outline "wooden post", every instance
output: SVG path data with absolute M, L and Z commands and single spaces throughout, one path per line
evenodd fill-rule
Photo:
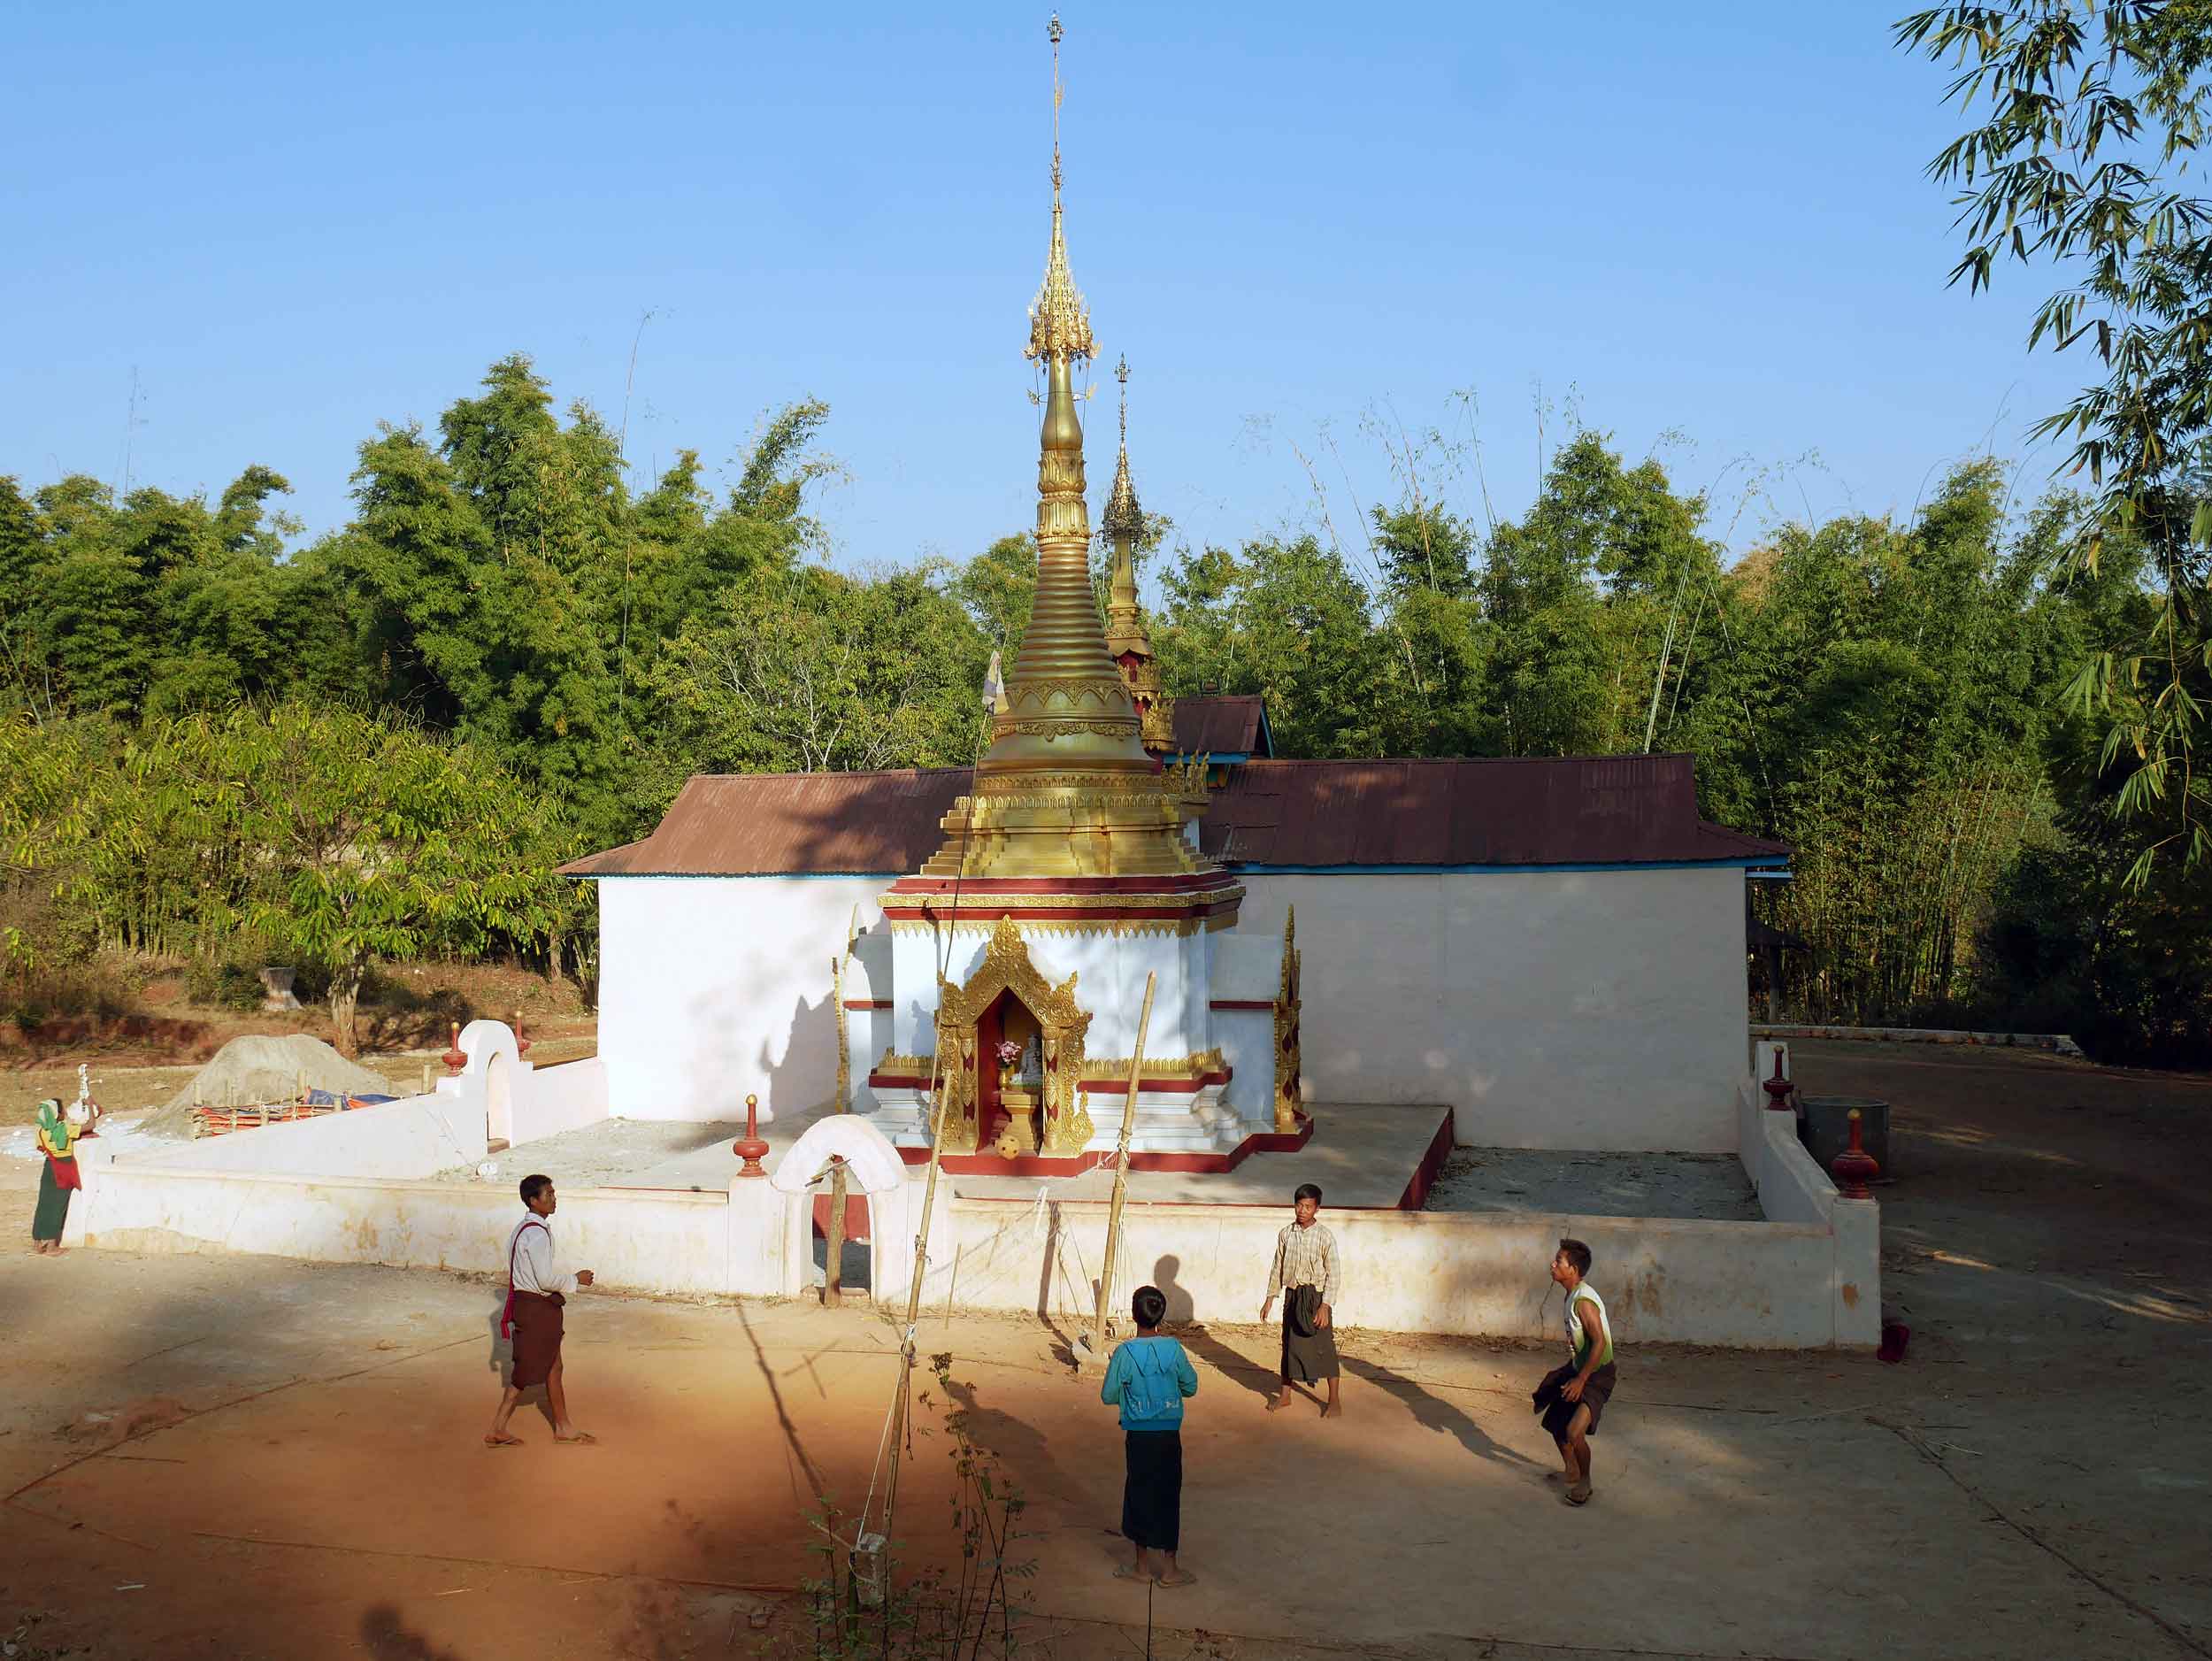
M 845 1242 L 845 1210 L 848 1195 L 848 1168 L 841 1156 L 831 1155 L 829 1215 L 826 1233 L 826 1273 L 823 1302 L 828 1307 L 841 1306 L 841 1256 Z
M 1145 1046 L 1156 983 L 1156 972 L 1148 972 L 1118 1142 L 1116 1173 L 1110 1207 L 1104 1257 L 1101 1265 L 1097 1301 L 1090 1343 L 1092 1359 L 1103 1362 L 1105 1352 L 1105 1334 L 1111 1289 L 1114 1262 L 1119 1242 L 1120 1221 L 1125 1200 L 1129 1146 L 1133 1135 Z

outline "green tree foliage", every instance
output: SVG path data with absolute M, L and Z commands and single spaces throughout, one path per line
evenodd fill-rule
M 932 564 L 867 581 L 816 566 L 762 570 L 727 589 L 719 616 L 688 623 L 649 675 L 646 688 L 669 716 L 672 747 L 687 772 L 840 771 L 963 765 L 974 761 L 987 649 L 949 588 L 946 568 Z
M 349 711 L 287 707 L 234 714 L 219 730 L 202 727 L 238 792 L 236 825 L 242 845 L 263 851 L 280 874 L 257 879 L 246 921 L 257 934 L 296 959 L 327 967 L 334 1042 L 343 1054 L 357 1053 L 355 1014 L 363 980 L 379 960 L 407 960 L 440 948 L 473 956 L 495 938 L 533 942 L 557 927 L 566 910 L 549 867 L 561 839 L 549 815 L 498 769 L 462 750 L 450 750 L 405 727 Z
M 721 490 L 689 450 L 635 496 L 618 443 L 589 408 L 565 409 L 523 357 L 504 358 L 430 427 L 384 427 L 358 449 L 351 522 L 304 547 L 280 507 L 286 481 L 253 465 L 209 502 L 70 477 L 32 489 L 0 478 L 0 760 L 12 781 L 0 819 L 0 928 L 11 961 L 107 949 L 179 957 L 259 933 L 330 970 L 342 997 L 377 957 L 503 945 L 554 965 L 592 960 L 588 896 L 543 875 L 564 857 L 644 834 L 690 773 L 964 765 L 974 757 L 988 655 L 1017 656 L 1035 588 L 1034 539 L 1010 534 L 965 560 L 857 571 L 832 566 L 810 508 L 826 409 L 809 401 L 769 414 Z M 1786 1006 L 1830 1019 L 1891 1020 L 2095 1002 L 2060 1025 L 2107 1033 L 2146 1056 L 2185 1050 L 2206 1017 L 2190 995 L 2189 927 L 2212 934 L 2199 884 L 2123 900 L 2112 886 L 2140 853 L 2122 805 L 2158 749 L 2111 750 L 2112 708 L 2062 696 L 2085 660 L 2169 628 L 2172 546 L 2140 520 L 2108 530 L 2094 562 L 2078 557 L 2098 502 L 2063 495 L 2018 511 L 1993 462 L 1960 465 L 1913 515 L 1781 525 L 1731 569 L 1707 526 L 1708 502 L 1594 431 L 1571 431 L 1517 517 L 1475 516 L 1413 486 L 1451 472 L 1394 447 L 1403 496 L 1363 514 L 1357 546 L 1339 547 L 1329 517 L 1225 547 L 1182 545 L 1156 516 L 1140 541 L 1155 642 L 1171 693 L 1262 693 L 1279 751 L 1294 757 L 1692 752 L 1707 817 L 1793 846 L 1796 880 L 1765 890 L 1765 914 L 1807 943 L 1786 957 Z M 419 801 L 344 776 L 347 753 Z
M 2135 631 L 2092 642 L 2067 696 L 2105 724 L 2101 765 L 2117 781 L 2108 809 L 2136 823 L 2140 843 L 2131 877 L 2144 881 L 2161 851 L 2177 852 L 2192 866 L 2212 856 L 2212 784 L 2199 757 L 2212 688 L 2212 201 L 2183 191 L 2180 177 L 2203 141 L 2212 85 L 2212 10 L 2197 0 L 2005 0 L 1922 10 L 1896 26 L 1899 43 L 1956 68 L 1947 95 L 1975 123 L 1933 159 L 1931 176 L 1957 188 L 1963 252 L 1951 276 L 1977 291 L 1993 283 L 2000 263 L 2048 264 L 2062 283 L 2038 309 L 2028 343 L 2063 350 L 2085 342 L 2104 378 L 2039 425 L 2038 434 L 2072 440 L 2071 464 L 2095 492 L 2066 541 L 2070 557 L 2092 572 L 2116 541 L 2140 553 L 2158 603 Z
M 349 1055 L 355 1049 L 354 1013 L 363 978 L 378 960 L 480 951 L 495 942 L 529 950 L 567 926 L 574 899 L 551 871 L 567 845 L 551 813 L 487 757 L 437 742 L 404 723 L 353 710 L 292 704 L 124 724 L 101 715 L 37 723 L 20 714 L 0 719 L 0 765 L 15 784 L 0 806 L 0 903 L 10 918 L 36 917 L 45 924 L 43 943 L 12 920 L 4 935 L 10 962 L 34 963 L 41 948 L 82 951 L 99 946 L 160 956 L 216 955 L 242 934 L 278 957 L 328 971 L 334 1040 Z
M 1188 694 L 1206 686 L 1265 696 L 1279 748 L 1289 754 L 1315 757 L 1375 756 L 1385 753 L 1387 711 L 1401 692 L 1388 642 L 1375 626 L 1369 595 L 1339 555 L 1310 535 L 1249 542 L 1240 550 L 1184 550 L 1164 577 L 1166 604 L 1154 642 L 1172 695 Z

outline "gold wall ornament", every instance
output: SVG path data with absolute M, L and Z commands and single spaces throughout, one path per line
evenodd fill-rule
M 1087 734 L 1110 737 L 1121 737 L 1130 730 L 1131 723 L 1124 721 L 1047 719 L 1002 719 L 994 722 L 993 735 L 1040 735 L 1049 738 Z
M 1071 705 L 1088 701 L 1110 711 L 1122 702 L 1116 695 L 1121 683 L 1118 674 L 1110 673 L 1103 677 L 1052 677 L 1025 681 L 1011 699 L 1011 707 L 1018 709 L 1024 704 L 1041 704 L 1055 696 L 1064 699 Z
M 1218 1047 L 1189 1055 L 1171 1057 L 1146 1055 L 1141 1076 L 1148 1080 L 1159 1080 L 1195 1086 L 1198 1080 L 1228 1072 L 1228 1066 L 1223 1052 Z M 1130 1057 L 1087 1059 L 1082 1074 L 1082 1088 L 1087 1091 L 1125 1088 L 1131 1064 Z
M 1274 1007 L 1274 1054 L 1275 1059 L 1274 1106 L 1275 1127 L 1279 1134 L 1294 1134 L 1297 1127 L 1297 1115 L 1302 1104 L 1300 1019 L 1301 1011 L 1301 955 L 1295 946 L 1294 906 L 1287 911 L 1279 992 Z
M 963 987 L 941 980 L 936 1022 L 938 1054 L 961 1053 L 965 1058 L 961 1070 L 972 1092 L 980 1088 L 972 1079 L 978 1020 L 1002 994 L 1011 991 L 1038 1020 L 1043 1056 L 1041 1152 L 1056 1157 L 1079 1152 L 1092 1138 L 1092 1121 L 1080 1099 L 1079 1086 L 1083 1071 L 1085 1039 L 1092 1017 L 1075 1002 L 1076 973 L 1055 988 L 1033 964 L 1020 927 L 1010 918 L 1002 918 L 994 928 L 981 965 Z M 971 1127 L 977 1117 L 977 1097 L 963 1098 Z
M 1021 925 L 1025 933 L 1034 935 L 1071 936 L 1150 937 L 1184 937 L 1234 926 L 1233 916 L 1216 919 L 1135 919 L 1110 918 L 1089 919 L 1025 919 Z M 987 933 L 992 925 L 989 919 L 964 918 L 956 922 L 894 919 L 889 925 L 895 934 Z

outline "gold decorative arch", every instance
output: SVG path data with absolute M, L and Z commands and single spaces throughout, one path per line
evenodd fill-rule
M 947 1092 L 943 1146 L 947 1151 L 969 1152 L 979 1147 L 980 1082 L 976 1031 L 978 1020 L 1002 994 L 1010 989 L 1041 1022 L 1044 1075 L 1040 1153 L 1062 1157 L 1079 1153 L 1089 1142 L 1094 1127 L 1079 1094 L 1089 1015 L 1075 1003 L 1076 973 L 1056 988 L 1035 968 L 1018 927 L 1010 917 L 1002 917 L 992 932 L 982 964 L 964 987 L 941 980 L 935 1025 L 941 1092 Z

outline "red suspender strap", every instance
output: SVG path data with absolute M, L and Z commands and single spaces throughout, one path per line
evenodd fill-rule
M 521 1235 L 525 1229 L 534 1227 L 543 1229 L 544 1224 L 528 1219 L 518 1227 L 511 1242 L 510 1289 L 503 1309 L 498 1332 L 503 1340 L 511 1340 L 516 1291 L 513 1282 L 515 1267 Z

